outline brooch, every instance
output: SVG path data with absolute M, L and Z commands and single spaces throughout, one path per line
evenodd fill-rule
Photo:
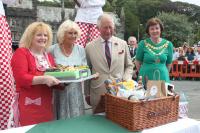
M 118 43 L 114 43 L 114 45 L 118 45 Z

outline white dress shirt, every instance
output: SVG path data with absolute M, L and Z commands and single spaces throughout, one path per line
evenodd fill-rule
M 108 41 L 107 39 L 109 48 L 110 51 L 110 55 L 111 54 L 112 46 L 111 37 Z M 105 50 L 105 40 L 104 39 L 100 37 L 101 38 L 101 42 L 103 46 L 103 51 L 106 55 Z

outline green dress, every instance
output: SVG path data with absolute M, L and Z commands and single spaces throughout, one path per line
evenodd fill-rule
M 163 39 L 162 40 L 160 43 L 156 44 L 152 42 L 150 38 L 140 41 L 136 54 L 136 59 L 142 63 L 139 72 L 139 76 L 142 76 L 144 85 L 145 83 L 145 77 L 147 77 L 149 81 L 150 80 L 163 80 L 167 82 L 170 82 L 169 76 L 169 72 L 167 68 L 166 64 L 170 64 L 172 63 L 173 49 L 173 45 L 170 41 Z

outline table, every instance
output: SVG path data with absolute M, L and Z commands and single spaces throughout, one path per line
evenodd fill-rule
M 44 123 L 40 123 L 42 124 L 28 126 L 24 127 L 16 128 L 5 130 L 5 133 L 19 133 L 17 132 L 23 133 L 27 131 L 27 133 L 167 133 L 200 133 L 200 122 L 192 119 L 188 118 L 179 119 L 178 121 L 174 122 L 164 125 L 153 128 L 147 129 L 140 132 L 132 132 L 116 124 L 105 118 L 105 116 L 87 115 L 79 117 L 65 120 L 60 120 Z

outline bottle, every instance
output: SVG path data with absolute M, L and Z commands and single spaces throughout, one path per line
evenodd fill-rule
M 139 89 L 143 88 L 142 77 L 143 76 L 139 76 L 138 83 L 138 89 Z
M 182 92 L 180 92 L 180 96 L 179 107 L 179 117 L 184 118 L 184 117 L 188 117 L 187 112 L 188 114 L 188 101 L 184 93 Z
M 180 101 L 181 103 L 186 102 L 187 103 L 188 102 L 186 97 L 184 93 L 182 92 L 180 92 Z

